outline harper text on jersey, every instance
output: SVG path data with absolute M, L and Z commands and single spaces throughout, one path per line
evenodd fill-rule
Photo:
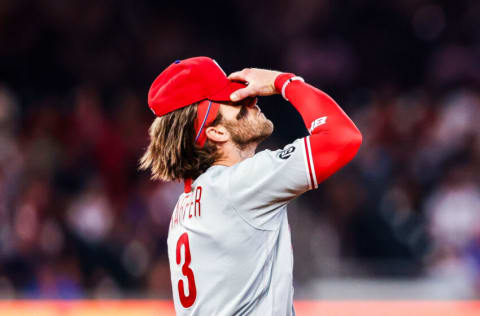
M 176 225 L 194 217 L 201 217 L 201 202 L 202 188 L 201 186 L 197 186 L 194 191 L 183 195 L 179 200 L 176 205 L 171 220 L 170 225 L 170 229 Z

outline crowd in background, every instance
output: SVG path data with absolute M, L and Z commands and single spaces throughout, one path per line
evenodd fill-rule
M 364 2 L 317 0 L 252 2 L 248 1 L 220 2 L 211 7 L 198 2 L 184 3 L 187 8 L 159 1 L 23 1 L 5 0 L 0 3 L 0 297 L 69 298 L 94 297 L 171 297 L 166 242 L 170 215 L 183 184 L 150 181 L 148 173 L 137 171 L 138 161 L 148 143 L 147 130 L 154 117 L 145 103 L 148 87 L 158 73 L 176 59 L 205 55 L 215 58 L 227 73 L 251 66 L 294 72 L 333 96 L 359 128 L 365 138 L 362 146 L 352 163 L 311 192 L 295 201 L 289 211 L 293 239 L 296 281 L 299 286 L 313 276 L 348 276 L 417 278 L 432 275 L 467 275 L 480 291 L 480 90 L 480 4 L 476 1 L 368 1 Z M 278 96 L 260 99 L 262 110 L 275 123 L 275 133 L 263 147 L 278 148 L 307 133 L 299 115 Z

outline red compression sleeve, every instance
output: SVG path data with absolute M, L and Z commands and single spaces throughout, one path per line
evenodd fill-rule
M 362 142 L 362 135 L 356 126 L 335 101 L 325 93 L 314 87 L 299 80 L 294 80 L 287 84 L 284 92 L 286 97 L 301 115 L 307 128 L 311 135 L 304 138 L 307 157 L 307 163 L 312 183 L 312 187 L 316 188 L 318 184 L 330 176 L 350 161 L 356 154 Z M 275 81 L 275 87 L 280 93 L 286 81 L 291 78 L 294 74 L 280 74 Z

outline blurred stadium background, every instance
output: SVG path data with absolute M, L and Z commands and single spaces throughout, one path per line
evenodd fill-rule
M 0 294 L 2 315 L 21 315 L 17 299 L 67 300 L 72 299 L 147 299 L 168 306 L 171 295 L 166 242 L 171 211 L 183 184 L 151 182 L 148 174 L 136 171 L 137 162 L 147 143 L 147 130 L 154 117 L 146 105 L 146 93 L 155 76 L 175 59 L 204 55 L 215 58 L 227 73 L 251 66 L 294 72 L 333 96 L 358 125 L 364 136 L 363 146 L 352 163 L 317 189 L 296 200 L 289 208 L 295 258 L 295 294 L 298 301 L 379 300 L 474 300 L 480 298 L 480 2 L 475 0 L 441 1 L 414 0 L 366 1 L 301 0 L 293 1 L 184 1 L 0 0 Z M 278 96 L 260 99 L 262 110 L 275 124 L 275 133 L 262 147 L 275 149 L 307 133 L 299 114 Z M 73 309 L 61 309 L 67 301 L 52 301 L 61 310 L 43 315 L 74 315 Z

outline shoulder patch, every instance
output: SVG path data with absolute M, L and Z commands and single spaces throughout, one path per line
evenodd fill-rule
M 288 159 L 292 154 L 295 150 L 295 146 L 291 146 L 281 151 L 278 155 L 279 158 L 282 159 Z

